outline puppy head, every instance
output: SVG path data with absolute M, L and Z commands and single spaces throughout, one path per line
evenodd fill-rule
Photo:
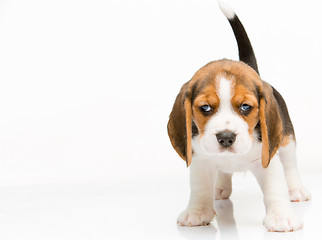
M 282 122 L 277 103 L 273 95 L 270 85 L 262 81 L 258 75 L 252 68 L 241 62 L 226 60 L 212 62 L 203 67 L 194 75 L 192 79 L 183 86 L 175 101 L 168 124 L 168 132 L 172 145 L 179 155 L 190 165 L 192 156 L 192 148 L 191 143 L 192 137 L 196 137 L 199 141 L 204 153 L 210 156 L 227 155 L 243 155 L 249 152 L 254 141 L 262 141 L 262 163 L 263 167 L 267 167 L 271 159 L 276 152 L 281 142 L 283 135 L 283 129 Z

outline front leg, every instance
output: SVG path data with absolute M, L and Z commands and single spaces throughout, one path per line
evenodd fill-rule
M 213 197 L 214 181 L 216 176 L 216 172 L 214 168 L 209 161 L 198 161 L 194 160 L 190 167 L 190 185 L 191 189 L 190 200 L 187 209 L 180 214 L 178 218 L 178 224 L 182 226 L 196 226 L 205 225 L 209 224 L 214 217 L 215 216 L 215 212 L 213 208 Z
M 302 224 L 301 220 L 297 217 L 291 207 L 289 200 L 287 184 L 285 178 L 283 167 L 277 154 L 276 154 L 271 161 L 268 167 L 264 169 L 260 163 L 252 170 L 260 185 L 264 195 L 264 200 L 266 211 L 266 216 L 263 222 L 264 225 L 269 231 L 284 232 L 294 231 L 302 228 Z

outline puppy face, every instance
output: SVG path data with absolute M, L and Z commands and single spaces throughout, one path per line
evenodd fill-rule
M 172 144 L 178 154 L 190 164 L 193 153 L 191 145 L 191 141 L 192 137 L 197 138 L 204 153 L 208 155 L 242 155 L 248 153 L 254 141 L 258 140 L 262 141 L 262 162 L 264 167 L 268 166 L 270 160 L 277 150 L 283 136 L 283 130 L 282 123 L 277 104 L 272 92 L 272 88 L 267 83 L 263 82 L 255 71 L 244 63 L 228 60 L 213 61 L 202 68 L 194 75 L 192 79 L 183 86 L 175 102 L 168 124 L 168 133 Z
M 218 75 L 214 76 L 214 80 L 209 82 L 200 92 L 193 102 L 193 118 L 200 134 L 198 136 L 201 146 L 206 154 L 211 155 L 229 155 L 234 154 L 240 155 L 248 153 L 254 140 L 254 129 L 259 120 L 258 97 L 256 91 L 249 86 L 242 84 L 236 76 L 225 72 L 220 72 Z

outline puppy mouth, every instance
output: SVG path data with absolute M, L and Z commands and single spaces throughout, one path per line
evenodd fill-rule
M 226 153 L 231 154 L 235 154 L 236 153 L 235 149 L 231 146 L 232 147 L 220 147 L 219 152 L 221 154 L 228 154 Z
M 237 154 L 236 147 L 235 149 L 234 145 L 228 147 L 220 146 L 219 147 L 217 143 L 212 143 L 210 144 L 201 144 L 202 147 L 207 154 L 207 155 L 214 156 L 218 155 L 216 156 L 232 155 Z

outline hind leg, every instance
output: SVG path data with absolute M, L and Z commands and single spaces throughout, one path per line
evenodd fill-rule
M 228 199 L 230 196 L 232 192 L 232 184 L 231 180 L 232 174 L 225 173 L 218 171 L 218 175 L 216 180 L 215 189 L 214 194 L 215 192 L 215 199 L 217 200 Z
M 281 159 L 283 166 L 289 190 L 290 200 L 294 202 L 302 201 L 306 201 L 310 199 L 311 197 L 310 193 L 309 193 L 303 185 L 301 180 L 300 177 L 297 165 L 296 152 L 296 144 L 295 140 L 288 138 L 287 140 L 291 140 L 286 144 L 281 144 L 284 145 L 279 148 L 279 155 Z

